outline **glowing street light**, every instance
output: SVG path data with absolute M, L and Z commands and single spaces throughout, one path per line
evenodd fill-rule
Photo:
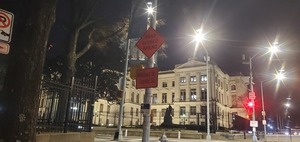
M 274 42 L 270 48 L 269 47 L 269 51 L 272 55 L 275 54 L 280 51 L 279 49 L 278 42 Z
M 152 6 L 152 2 L 147 2 L 147 9 L 146 10 L 149 15 L 154 13 L 154 8 Z
M 256 53 L 256 54 L 249 58 L 249 62 L 243 62 L 243 64 L 249 64 L 250 66 L 249 71 L 250 69 L 250 90 L 249 97 L 253 103 L 255 98 L 255 93 L 253 87 L 254 82 L 253 81 L 252 64 L 252 59 L 256 57 L 256 56 L 260 54 L 261 53 Z M 269 49 L 269 53 L 271 53 L 270 60 L 271 60 L 273 55 L 278 51 L 279 51 L 278 49 L 277 42 L 274 42 L 272 46 Z M 252 140 L 253 142 L 257 142 L 256 129 L 257 126 L 254 126 L 253 124 L 252 129 L 253 133 Z M 263 94 L 262 93 L 263 110 L 262 112 L 263 116 L 263 124 L 266 125 L 265 114 L 263 98 Z M 255 107 L 251 107 L 253 108 L 252 115 L 252 121 L 256 121 L 255 118 Z M 266 136 L 266 128 L 264 125 L 264 131 Z M 245 60 L 245 55 L 242 56 L 243 60 Z M 282 75 L 277 76 L 280 78 L 282 78 Z M 262 87 L 262 83 L 261 81 L 261 85 Z
M 203 47 L 205 51 L 206 57 L 205 55 L 206 67 L 206 72 L 207 80 L 206 84 L 207 92 L 206 97 L 207 109 L 206 113 L 207 111 L 207 133 L 206 138 L 207 140 L 211 140 L 210 129 L 210 113 L 209 102 L 210 96 L 209 98 L 210 94 L 210 85 L 209 68 L 208 62 L 209 60 L 209 55 L 207 49 L 204 47 Z M 196 34 L 194 37 L 194 41 L 196 41 L 195 51 L 193 55 L 193 58 L 195 58 L 196 52 L 198 49 L 200 43 L 202 43 L 205 38 L 204 39 L 204 35 L 202 29 L 195 30 Z
M 280 81 L 281 81 L 286 78 L 284 72 L 283 74 L 283 70 L 281 70 L 275 75 L 277 80 Z

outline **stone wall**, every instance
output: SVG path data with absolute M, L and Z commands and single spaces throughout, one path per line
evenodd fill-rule
M 36 137 L 36 141 L 39 142 L 94 142 L 95 134 L 96 133 L 90 132 L 84 132 L 80 133 L 56 133 L 38 134 Z

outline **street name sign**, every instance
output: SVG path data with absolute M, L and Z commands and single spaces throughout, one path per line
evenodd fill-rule
M 11 40 L 12 33 L 13 27 L 13 23 L 14 17 L 13 13 L 6 11 L 2 9 L 0 9 L 0 40 L 4 42 L 9 43 Z
M 148 29 L 141 38 L 136 44 L 137 47 L 149 58 L 151 58 L 154 53 L 158 50 L 165 41 L 163 37 L 155 30 L 151 27 L 148 28 Z
M 136 89 L 149 88 L 153 88 L 158 86 L 158 68 L 156 67 L 152 68 L 148 68 L 142 69 L 138 69 L 136 73 Z

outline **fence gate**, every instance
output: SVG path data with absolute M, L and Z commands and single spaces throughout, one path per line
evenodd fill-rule
M 37 124 L 37 131 L 44 132 L 52 132 L 85 131 L 91 131 L 91 128 L 93 116 L 93 109 L 96 91 L 96 87 L 97 77 L 96 78 L 90 79 L 85 78 L 81 79 L 72 79 L 71 85 L 66 85 L 56 81 L 52 81 L 47 79 L 43 79 L 39 101 L 39 108 Z

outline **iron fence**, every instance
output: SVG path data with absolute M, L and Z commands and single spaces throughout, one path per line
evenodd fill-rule
M 43 79 L 41 89 L 41 93 L 39 99 L 39 108 L 37 124 L 37 131 L 42 132 L 56 132 L 79 131 L 91 131 L 91 128 L 93 116 L 93 107 L 96 91 L 95 85 L 98 78 L 90 79 L 74 79 L 73 77 L 71 84 L 67 85 L 56 81 L 52 81 L 47 79 Z

